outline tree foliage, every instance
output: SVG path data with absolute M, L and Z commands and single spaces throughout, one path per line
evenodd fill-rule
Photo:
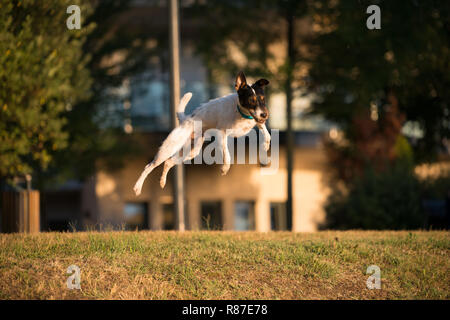
M 414 172 L 414 164 L 424 160 L 435 160 L 449 137 L 450 131 L 450 98 L 448 88 L 450 84 L 449 27 L 450 6 L 448 1 L 427 0 L 423 1 L 312 1 L 310 7 L 316 35 L 308 44 L 312 53 L 309 60 L 308 91 L 314 99 L 311 111 L 337 123 L 343 132 L 343 137 L 327 142 L 327 151 L 339 183 L 332 183 L 333 190 L 326 206 L 328 228 L 401 229 L 424 228 L 426 219 L 421 201 L 425 197 L 433 197 L 439 193 L 447 193 L 446 184 L 435 184 L 431 187 L 418 179 Z M 381 29 L 369 30 L 366 26 L 367 6 L 377 4 L 381 10 Z M 418 123 L 424 135 L 408 141 L 403 135 L 402 128 L 407 121 Z M 441 185 L 443 190 L 436 191 Z
M 62 114 L 80 101 L 89 97 L 91 80 L 87 67 L 88 58 L 83 52 L 83 47 L 87 34 L 92 30 L 92 25 L 87 25 L 80 30 L 68 30 L 66 24 L 68 3 L 58 0 L 40 1 L 25 0 L 0 3 L 0 166 L 0 177 L 10 178 L 32 173 L 33 168 L 46 169 L 52 160 L 52 153 L 67 148 L 69 136 L 65 127 L 67 120 Z M 71 4 L 81 5 L 85 16 L 89 16 L 90 10 L 89 2 L 71 1 Z
M 405 229 L 416 229 L 425 227 L 426 217 L 421 206 L 421 184 L 409 166 L 397 162 L 380 173 L 369 166 L 367 166 L 360 176 L 356 177 L 348 186 L 347 192 L 336 188 L 328 199 L 326 206 L 327 218 L 325 228 L 338 229 L 372 229 L 377 230 L 388 229 L 392 230 Z
M 419 159 L 433 160 L 450 133 L 449 87 L 450 83 L 450 54 L 448 45 L 450 41 L 449 24 L 450 6 L 448 1 L 431 0 L 423 1 L 362 1 L 343 0 L 339 1 L 314 1 L 311 6 L 317 36 L 309 43 L 313 51 L 308 79 L 308 90 L 316 97 L 311 111 L 339 124 L 351 145 L 361 133 L 355 125 L 355 118 L 363 116 L 369 118 L 374 108 L 381 120 L 391 105 L 387 100 L 389 95 L 394 95 L 400 112 L 398 120 L 413 121 L 418 122 L 425 135 L 416 142 L 415 151 Z M 374 3 L 381 8 L 381 30 L 369 30 L 366 26 L 366 8 Z
M 108 94 L 110 89 L 121 86 L 124 80 L 129 79 L 147 69 L 151 61 L 149 57 L 161 55 L 161 51 L 166 50 L 165 35 L 139 25 L 130 24 L 130 18 L 126 19 L 131 1 L 69 1 L 53 0 L 44 2 L 27 0 L 0 4 L 0 80 L 0 177 L 10 178 L 34 172 L 38 187 L 64 181 L 70 178 L 82 179 L 94 173 L 100 159 L 105 167 L 112 169 L 122 166 L 125 155 L 134 150 L 131 136 L 125 134 L 122 125 L 105 125 L 113 117 L 123 121 L 123 110 L 117 110 L 112 114 L 106 110 L 116 98 Z M 70 30 L 66 27 L 67 7 L 73 4 L 81 7 L 81 30 Z M 149 46 L 147 39 L 158 37 L 158 46 Z

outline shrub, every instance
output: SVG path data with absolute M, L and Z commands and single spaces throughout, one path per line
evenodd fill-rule
M 421 183 L 414 173 L 412 166 L 408 162 L 400 161 L 381 172 L 376 172 L 371 167 L 366 168 L 362 175 L 348 184 L 346 192 L 336 188 L 329 197 L 325 208 L 327 215 L 326 228 L 339 229 L 417 229 L 425 226 L 426 217 L 421 207 Z

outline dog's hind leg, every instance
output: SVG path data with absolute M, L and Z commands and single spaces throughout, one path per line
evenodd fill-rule
M 164 188 L 166 183 L 167 175 L 169 171 L 176 163 L 177 156 L 176 155 L 172 157 L 165 161 L 164 166 L 163 172 L 160 179 L 160 184 L 161 188 Z M 199 137 L 194 143 L 194 147 L 192 148 L 190 152 L 183 160 L 184 161 L 190 160 L 197 156 L 201 150 L 204 141 L 204 137 Z M 189 139 L 188 141 L 189 145 L 191 142 Z
M 161 146 L 157 154 L 154 159 L 151 163 L 147 164 L 136 183 L 133 189 L 136 195 L 136 196 L 140 195 L 142 188 L 144 182 L 146 178 L 152 171 L 155 168 L 179 151 L 184 144 L 190 137 L 193 130 L 193 122 L 189 120 L 186 120 L 178 127 L 173 130 L 166 139 Z

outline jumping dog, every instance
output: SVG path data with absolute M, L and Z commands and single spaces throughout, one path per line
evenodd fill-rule
M 187 144 L 192 144 L 195 121 L 201 121 L 203 130 L 216 128 L 220 133 L 220 146 L 223 151 L 223 164 L 221 170 L 222 175 L 226 175 L 230 167 L 231 157 L 228 149 L 227 136 L 238 137 L 245 135 L 256 125 L 262 131 L 264 138 L 264 147 L 265 151 L 269 150 L 271 137 L 266 127 L 265 123 L 269 115 L 265 100 L 264 89 L 270 82 L 265 79 L 261 79 L 249 86 L 242 70 L 237 76 L 235 82 L 235 93 L 211 100 L 194 110 L 192 114 L 186 115 L 183 111 L 193 94 L 189 93 L 185 94 L 178 107 L 177 114 L 180 124 L 168 136 L 164 141 L 152 162 L 147 164 L 133 188 L 136 196 L 140 195 L 144 181 L 151 171 L 164 162 L 164 169 L 160 181 L 161 188 L 165 187 L 167 174 L 172 167 L 177 163 L 177 153 Z M 203 135 L 194 141 L 194 145 L 188 154 L 183 157 L 183 161 L 193 159 L 201 150 L 204 140 Z

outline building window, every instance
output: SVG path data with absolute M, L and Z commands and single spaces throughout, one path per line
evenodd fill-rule
M 235 230 L 241 231 L 250 230 L 255 230 L 255 222 L 254 201 L 236 201 L 235 204 L 235 220 L 234 222 Z
M 174 230 L 178 229 L 178 224 L 177 226 L 178 221 L 175 210 L 174 204 L 172 203 L 163 203 L 162 206 L 162 212 L 163 216 L 162 227 L 163 230 Z M 187 208 L 187 202 L 185 202 L 184 213 L 184 219 L 185 229 L 188 230 L 189 228 L 189 222 L 188 217 L 189 219 Z
M 270 212 L 271 230 L 278 231 L 287 230 L 291 230 L 292 228 L 292 219 L 289 218 L 286 211 L 286 206 L 284 202 L 272 202 L 274 203 L 270 203 Z
M 148 229 L 148 207 L 147 203 L 143 202 L 127 202 L 124 207 L 125 223 L 125 230 L 137 230 Z
M 166 230 L 174 230 L 176 221 L 175 220 L 175 215 L 174 204 L 172 203 L 164 203 L 163 205 L 162 203 L 163 223 L 163 229 Z
M 223 228 L 222 215 L 222 206 L 220 201 L 209 201 L 205 202 L 201 202 L 201 223 L 202 229 L 211 230 L 220 230 Z

